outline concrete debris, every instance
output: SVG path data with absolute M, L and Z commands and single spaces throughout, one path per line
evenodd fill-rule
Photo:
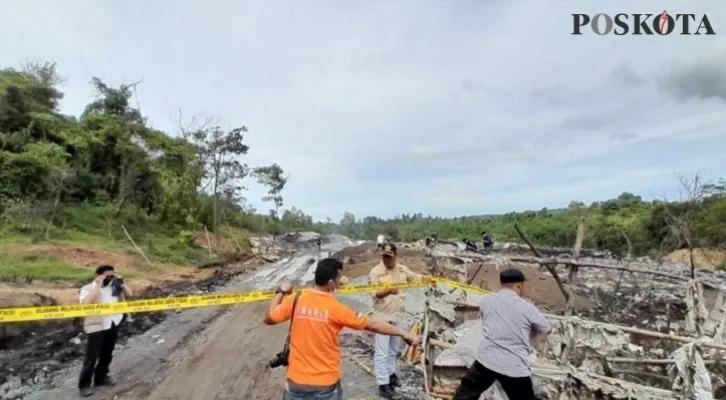
M 704 333 L 707 335 L 713 335 L 714 339 L 721 343 L 726 343 L 726 297 L 723 292 L 719 292 L 709 315 L 704 325 Z
M 672 357 L 675 361 L 675 365 L 670 372 L 676 377 L 673 381 L 673 390 L 680 392 L 687 398 L 695 400 L 714 400 L 711 382 L 711 378 L 699 351 L 698 342 L 692 342 L 681 347 L 672 354 Z
M 699 335 L 703 332 L 704 324 L 708 318 L 708 312 L 705 301 L 702 284 L 695 280 L 691 280 L 686 287 L 686 296 L 685 300 L 688 311 L 687 311 L 685 323 L 685 330 L 687 333 Z
M 647 332 L 652 331 L 681 336 L 691 334 L 712 336 L 715 342 L 726 343 L 726 296 L 723 285 L 726 273 L 719 271 L 698 271 L 698 280 L 689 280 L 688 269 L 679 263 L 657 262 L 644 257 L 626 260 L 625 268 L 663 272 L 662 276 L 646 275 L 642 272 L 622 271 L 624 261 L 606 252 L 582 250 L 579 262 L 613 266 L 610 268 L 580 268 L 577 282 L 570 282 L 570 290 L 591 302 L 591 306 L 578 310 L 578 318 L 551 317 L 553 330 L 531 359 L 534 383 L 540 398 L 557 399 L 673 399 L 686 397 L 698 400 L 714 399 L 714 388 L 724 392 L 726 387 L 722 367 L 710 360 L 723 358 L 723 351 L 708 348 L 701 352 L 697 343 L 679 348 L 677 343 Z M 432 348 L 425 354 L 432 366 L 430 382 L 433 392 L 451 395 L 475 358 L 481 333 L 477 307 L 482 297 L 449 289 L 436 289 L 429 301 L 430 329 L 437 339 L 453 344 L 450 348 Z M 458 265 L 484 264 L 491 275 L 491 268 L 511 267 L 530 268 L 537 264 L 512 262 L 512 256 L 532 254 L 526 246 L 497 243 L 493 253 L 489 255 L 458 249 L 455 243 L 445 244 L 438 242 L 431 251 L 436 258 L 457 260 Z M 570 249 L 539 249 L 543 256 L 564 259 L 572 258 Z M 489 390 L 486 399 L 507 399 L 496 385 Z M 631 333 L 619 330 L 617 325 L 641 327 Z M 557 265 L 560 276 L 567 276 L 568 266 Z M 673 372 L 673 380 L 666 379 L 669 364 Z M 468 280 L 458 268 L 459 282 Z M 592 320 L 607 321 L 609 324 L 595 324 Z M 446 265 L 444 273 L 452 270 L 451 265 Z M 468 271 L 480 272 L 473 265 Z
M 621 354 L 625 353 L 642 355 L 642 348 L 630 344 L 630 335 L 621 331 L 598 325 L 592 324 L 578 318 L 572 318 L 567 320 L 551 320 L 552 332 L 546 337 L 545 348 L 542 352 L 543 356 L 556 360 L 563 364 L 572 364 L 577 367 L 591 366 L 586 369 L 592 372 L 603 373 L 605 368 L 601 361 L 589 362 L 594 357 L 601 360 L 608 354 Z

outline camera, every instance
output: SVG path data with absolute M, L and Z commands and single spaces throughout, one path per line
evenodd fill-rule
M 122 278 L 116 278 L 114 277 L 111 282 L 112 290 L 112 295 L 116 297 L 120 297 L 123 292 L 124 282 Z
M 287 367 L 288 365 L 289 352 L 289 348 L 286 347 L 283 351 L 275 355 L 270 361 L 268 365 L 271 369 L 277 368 L 281 366 Z

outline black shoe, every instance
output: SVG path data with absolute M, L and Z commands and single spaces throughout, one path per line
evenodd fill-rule
M 81 398 L 82 397 L 89 397 L 93 395 L 94 393 L 94 391 L 89 387 L 85 387 L 87 388 L 81 388 L 79 389 Z
M 96 387 L 103 386 L 108 386 L 108 387 L 116 385 L 116 381 L 109 377 L 106 377 L 106 378 L 94 384 Z
M 399 398 L 398 394 L 395 391 L 393 387 L 389 384 L 390 385 L 380 385 L 379 388 L 379 396 L 390 400 L 398 400 Z
M 401 387 L 402 385 L 399 379 L 395 373 L 393 374 L 391 374 L 389 380 L 391 386 L 396 387 Z

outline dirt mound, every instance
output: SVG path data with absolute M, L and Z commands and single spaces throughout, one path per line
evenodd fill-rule
M 693 250 L 694 263 L 697 269 L 703 269 L 712 270 L 726 267 L 726 251 L 698 248 Z M 684 264 L 685 266 L 690 268 L 690 253 L 688 249 L 679 249 L 663 257 L 665 261 Z
M 233 253 L 237 250 L 231 242 L 220 236 L 210 232 L 196 232 L 193 243 L 198 247 L 206 249 L 211 247 L 212 251 L 216 253 Z
M 377 245 L 374 243 L 366 242 L 359 245 L 345 248 L 338 252 L 333 254 L 333 257 L 340 259 L 343 259 L 347 257 L 365 256 L 376 251 Z
M 335 257 L 344 261 L 344 275 L 350 278 L 355 278 L 363 276 L 367 276 L 371 269 L 381 261 L 381 255 L 376 249 L 376 244 L 372 243 L 366 243 L 353 247 L 347 248 L 333 255 Z M 423 251 L 415 249 L 403 248 L 399 248 L 397 259 L 399 263 L 408 267 L 412 270 L 419 273 L 429 273 L 430 261 Z
M 190 282 L 208 279 L 214 275 L 214 269 L 198 269 L 192 266 L 184 266 L 157 263 L 151 266 L 135 254 L 122 252 L 114 252 L 98 249 L 48 244 L 37 244 L 35 245 L 16 245 L 4 246 L 0 251 L 13 254 L 27 254 L 52 256 L 66 263 L 93 271 L 97 266 L 105 264 L 113 265 L 120 275 L 124 276 L 130 287 L 134 291 L 144 291 L 165 283 Z M 63 304 L 75 301 L 79 286 L 61 282 L 48 282 L 36 280 L 31 284 L 0 284 L 0 304 L 12 297 L 8 295 L 38 292 L 54 298 Z
M 96 249 L 55 245 L 51 244 L 37 244 L 33 245 L 13 245 L 5 246 L 1 249 L 6 253 L 18 254 L 52 255 L 67 263 L 82 267 L 94 268 L 100 265 L 107 264 L 113 265 L 118 268 L 127 269 L 136 263 L 134 255 L 125 253 L 119 253 Z
M 522 265 L 517 265 L 517 268 L 523 272 L 527 280 L 525 288 L 525 297 L 531 299 L 535 304 L 551 310 L 564 308 L 566 303 L 562 294 L 554 280 L 548 271 L 539 269 L 538 267 Z M 504 267 L 497 268 L 495 264 L 478 263 L 468 265 L 468 277 L 474 277 L 472 284 L 491 291 L 496 291 L 500 289 L 499 274 Z M 589 308 L 593 306 L 592 302 L 585 298 L 578 296 L 575 300 L 575 308 L 580 309 Z

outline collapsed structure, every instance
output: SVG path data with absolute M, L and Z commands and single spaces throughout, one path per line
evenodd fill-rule
M 726 277 L 722 272 L 700 271 L 695 279 L 691 279 L 683 265 L 660 263 L 644 258 L 636 260 L 617 260 L 606 253 L 588 252 L 586 257 L 573 257 L 570 249 L 534 249 L 513 245 L 501 245 L 493 257 L 462 251 L 451 245 L 428 243 L 428 252 L 437 273 L 462 283 L 470 283 L 482 269 L 546 267 L 563 291 L 560 296 L 569 297 L 563 315 L 546 314 L 554 329 L 533 356 L 532 367 L 533 379 L 538 396 L 543 399 L 694 399 L 699 400 L 726 399 L 726 370 L 721 360 L 726 351 L 726 289 L 720 285 Z M 425 340 L 422 360 L 426 390 L 431 397 L 449 399 L 469 367 L 473 363 L 481 333 L 478 309 L 479 295 L 437 284 L 429 289 L 422 323 Z M 485 395 L 487 399 L 507 399 L 496 384 Z M 574 310 L 574 297 L 590 300 L 590 307 Z M 536 258 L 525 255 L 527 250 L 536 251 Z

